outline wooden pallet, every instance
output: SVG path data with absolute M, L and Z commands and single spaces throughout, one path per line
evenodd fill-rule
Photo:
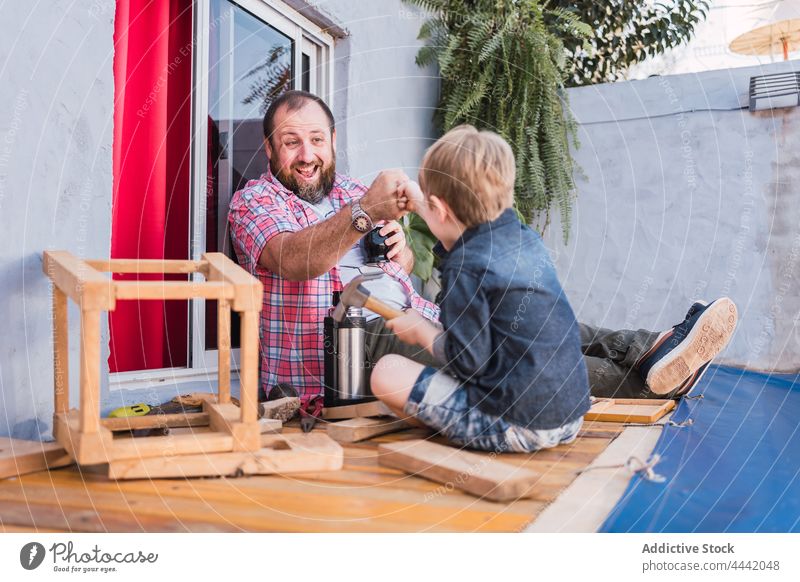
M 624 428 L 618 423 L 586 422 L 574 443 L 530 454 L 497 454 L 496 459 L 540 474 L 531 497 L 508 502 L 494 502 L 379 464 L 378 447 L 382 444 L 429 437 L 427 431 L 416 429 L 384 435 L 360 443 L 345 444 L 343 470 L 248 476 L 235 479 L 225 478 L 110 480 L 106 472 L 99 473 L 75 466 L 25 475 L 17 479 L 0 480 L 0 531 L 139 532 L 421 532 L 520 532 L 575 479 L 579 471 L 589 465 Z M 284 425 L 284 434 L 300 433 L 298 420 Z M 325 431 L 329 425 L 321 421 L 311 434 Z M 430 437 L 431 442 L 445 443 L 440 437 Z M 488 459 L 492 453 L 476 453 Z M 176 434 L 188 429 L 175 429 Z
M 676 407 L 675 400 L 663 399 L 598 399 L 592 405 L 591 409 L 583 418 L 588 421 L 639 423 L 654 423 Z
M 104 464 L 124 460 L 163 457 L 166 451 L 176 455 L 193 455 L 255 451 L 260 449 L 260 429 L 257 417 L 258 363 L 258 321 L 263 291 L 262 284 L 221 253 L 205 253 L 200 261 L 166 260 L 81 260 L 67 251 L 44 251 L 43 270 L 53 283 L 54 372 L 54 436 L 80 465 Z M 102 311 L 113 311 L 120 300 L 183 300 L 198 298 L 212 299 L 218 301 L 219 384 L 216 402 L 208 401 L 203 404 L 203 421 L 211 428 L 211 432 L 195 435 L 152 437 L 137 439 L 115 439 L 113 433 L 118 421 L 111 419 L 101 420 L 99 414 L 100 368 L 100 316 Z M 74 300 L 80 310 L 80 404 L 78 409 L 69 411 L 67 298 Z M 230 388 L 230 309 L 241 313 L 240 408 L 231 403 Z M 185 274 L 195 278 L 188 281 L 117 281 L 106 276 L 104 272 L 135 273 Z M 165 420 L 156 417 L 136 422 L 142 427 L 156 427 Z M 167 422 L 182 423 L 179 418 Z

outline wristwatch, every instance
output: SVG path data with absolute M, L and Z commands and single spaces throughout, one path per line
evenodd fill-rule
M 354 201 L 351 205 L 352 226 L 360 233 L 368 233 L 373 227 L 373 223 L 369 215 L 362 208 L 359 201 Z

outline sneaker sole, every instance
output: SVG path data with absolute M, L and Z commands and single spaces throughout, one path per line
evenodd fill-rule
M 650 371 L 646 380 L 651 392 L 660 395 L 667 394 L 680 385 L 706 363 L 710 361 L 724 349 L 730 340 L 738 322 L 737 306 L 728 298 L 721 298 L 712 303 L 700 317 L 684 341 L 660 361 Z

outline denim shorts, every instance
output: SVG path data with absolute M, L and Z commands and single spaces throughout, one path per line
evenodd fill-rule
M 404 409 L 407 413 L 441 434 L 454 444 L 480 450 L 500 452 L 530 452 L 574 441 L 583 421 L 583 417 L 557 428 L 533 430 L 511 424 L 502 418 L 485 413 L 469 405 L 467 399 L 467 387 L 445 372 L 426 366 L 417 379 Z

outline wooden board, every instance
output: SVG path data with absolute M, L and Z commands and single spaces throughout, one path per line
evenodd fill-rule
M 454 487 L 480 497 L 498 501 L 507 501 L 530 495 L 533 487 L 541 477 L 535 472 L 514 466 L 483 455 L 423 440 L 413 440 L 405 442 L 385 444 L 378 447 L 380 465 L 399 469 L 441 483 L 448 487 Z
M 47 443 L 6 438 L 0 436 L 0 479 L 11 477 L 33 472 L 62 467 L 73 463 L 65 449 L 57 443 Z
M 359 417 L 368 417 L 392 415 L 392 413 L 381 401 L 374 401 L 359 404 L 331 407 L 323 409 L 323 419 L 330 420 L 358 418 Z
M 598 399 L 593 404 L 589 412 L 583 418 L 588 421 L 615 422 L 642 423 L 654 423 L 676 407 L 675 400 L 665 399 Z
M 282 430 L 283 424 L 279 419 L 262 418 L 258 420 L 259 431 L 262 435 L 267 434 L 280 433 Z
M 327 432 L 329 436 L 338 442 L 343 443 L 350 443 L 357 442 L 381 435 L 408 429 L 411 425 L 395 417 L 377 417 L 375 418 L 355 418 L 341 421 L 329 424 L 327 428 Z
M 109 477 L 113 479 L 147 479 L 171 477 L 192 477 L 226 475 L 230 476 L 278 474 L 314 471 L 333 471 L 341 469 L 343 462 L 343 451 L 340 445 L 323 433 L 261 437 L 263 449 L 251 451 L 134 459 L 114 461 L 109 464 Z
M 114 418 L 102 418 L 101 423 L 104 427 L 114 432 L 131 430 L 161 428 L 165 427 L 170 428 L 180 427 L 207 426 L 210 421 L 208 413 L 200 412 L 194 413 L 154 414 L 145 416 Z

